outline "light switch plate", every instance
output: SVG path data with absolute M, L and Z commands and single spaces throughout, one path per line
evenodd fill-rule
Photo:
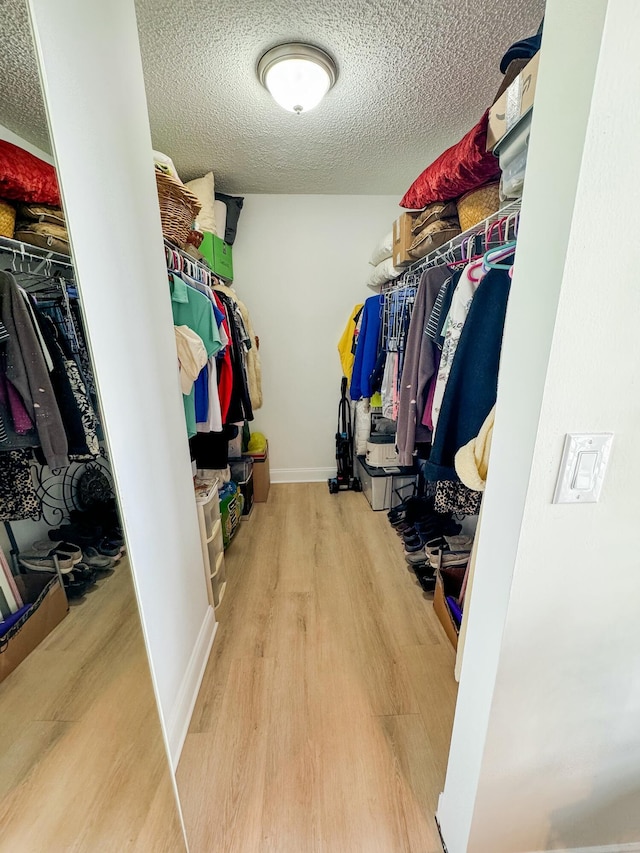
M 613 437 L 611 433 L 601 434 L 566 434 L 564 448 L 554 496 L 553 503 L 581 503 L 598 502 L 609 458 Z

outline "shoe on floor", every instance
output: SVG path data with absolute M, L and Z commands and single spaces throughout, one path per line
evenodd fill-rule
M 86 548 L 83 553 L 83 563 L 87 565 L 90 568 L 99 571 L 108 571 L 115 567 L 115 563 L 112 557 L 102 554 L 95 548 L 90 546 Z
M 79 563 L 82 558 L 82 551 L 78 546 L 71 542 L 60 540 L 40 540 L 33 543 L 29 553 L 42 553 L 44 556 L 54 550 L 60 555 L 66 556 L 72 560 L 74 564 Z
M 418 551 L 405 554 L 405 561 L 410 565 L 428 562 L 428 558 L 423 548 Z
M 116 560 L 122 556 L 123 546 L 111 540 L 104 538 L 97 545 L 97 550 L 101 555 L 110 557 Z
M 466 567 L 469 560 L 469 552 L 455 552 L 441 551 L 434 555 L 427 555 L 431 566 L 435 569 L 454 567 Z
M 25 552 L 19 554 L 19 563 L 31 571 L 36 571 L 52 573 L 56 573 L 56 565 L 55 558 L 57 558 L 59 570 L 63 573 L 67 573 L 72 570 L 74 563 L 68 556 L 59 555 L 53 549 L 48 555 L 41 552 Z
M 430 572 L 416 571 L 416 576 L 420 585 L 425 592 L 430 592 L 434 591 L 436 584 L 436 575 Z

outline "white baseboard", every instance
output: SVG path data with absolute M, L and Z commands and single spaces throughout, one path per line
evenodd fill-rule
M 572 848 L 568 848 L 562 852 L 564 853 L 640 853 L 640 842 L 632 842 L 632 843 L 605 845 L 601 845 L 589 847 Z
M 322 482 L 337 475 L 335 466 L 331 468 L 295 468 L 271 469 L 270 475 L 272 483 L 293 483 Z
M 215 619 L 213 607 L 209 606 L 202 624 L 188 665 L 183 678 L 169 723 L 167 735 L 172 764 L 174 772 L 178 764 L 210 653 L 218 625 Z

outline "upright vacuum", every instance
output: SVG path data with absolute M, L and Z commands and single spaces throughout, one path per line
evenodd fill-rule
M 362 491 L 362 485 L 360 479 L 354 476 L 353 434 L 350 402 L 347 396 L 347 378 L 343 376 L 341 386 L 341 396 L 338 408 L 338 431 L 336 435 L 336 445 L 337 477 L 327 479 L 330 494 L 335 494 L 342 490 L 352 490 L 358 492 Z

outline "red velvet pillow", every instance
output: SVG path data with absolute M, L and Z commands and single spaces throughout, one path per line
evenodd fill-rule
M 24 150 L 6 141 L 0 140 L 0 198 L 50 205 L 60 207 L 60 197 L 55 168 Z
M 448 149 L 429 166 L 422 173 L 414 182 L 400 202 L 401 207 L 414 210 L 421 209 L 434 202 L 451 200 L 494 179 L 500 175 L 499 162 L 492 152 L 485 150 L 489 111 L 487 110 L 480 121 L 456 144 Z

